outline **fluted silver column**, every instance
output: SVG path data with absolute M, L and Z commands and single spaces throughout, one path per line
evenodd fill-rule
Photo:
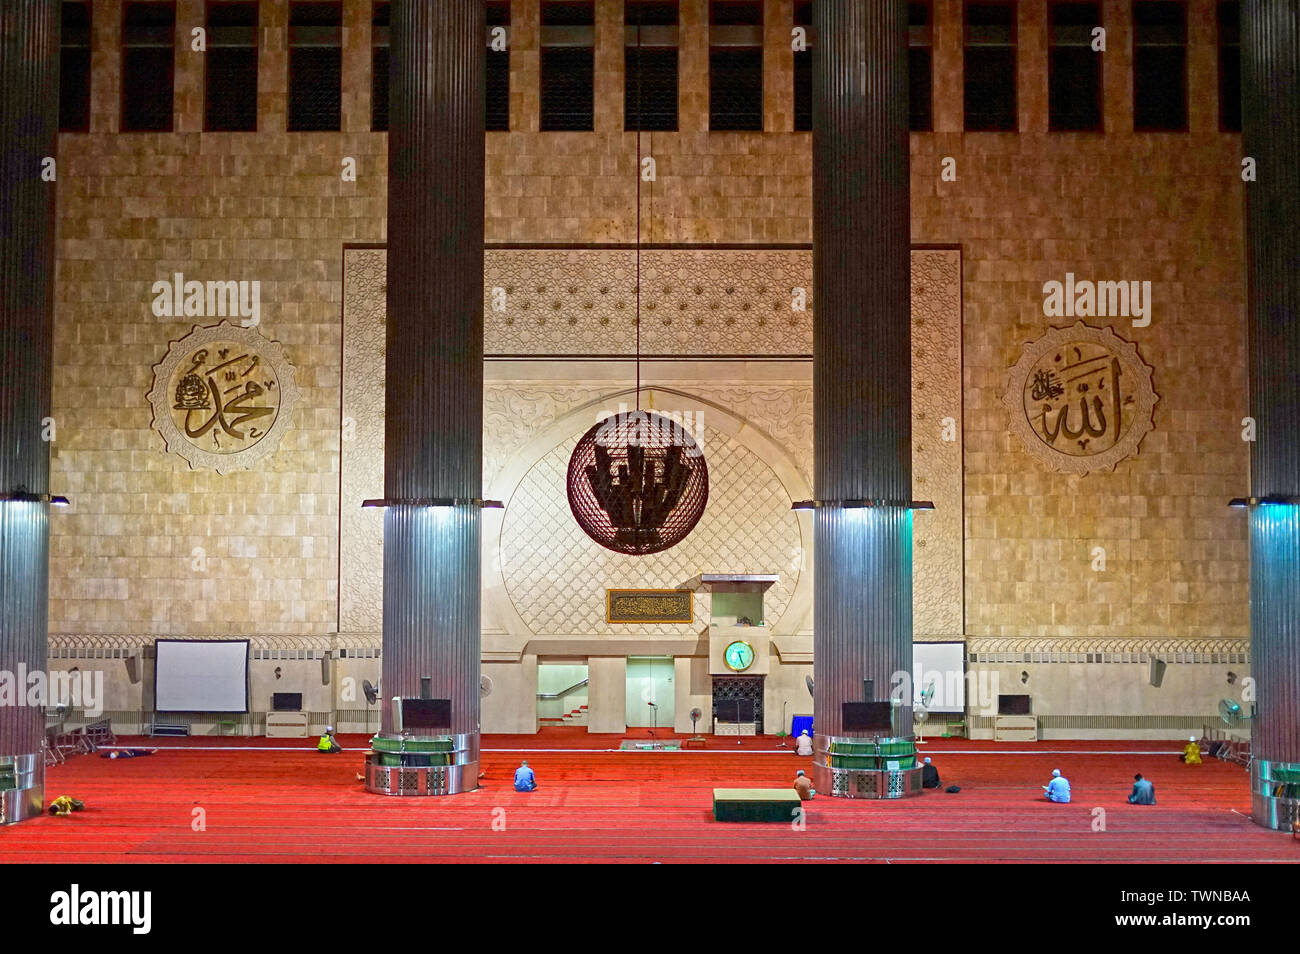
M 1257 422 L 1257 441 L 1252 445 L 1251 496 L 1257 501 L 1250 513 L 1252 674 L 1257 688 L 1256 717 L 1252 727 L 1252 796 L 1254 820 L 1270 828 L 1290 827 L 1300 809 L 1300 459 L 1300 172 L 1295 161 L 1300 152 L 1300 10 L 1292 0 L 1246 0 L 1242 7 L 1243 154 L 1256 159 L 1257 179 L 1246 185 L 1250 331 L 1250 412 Z
M 15 704 L 0 708 L 0 824 L 42 813 L 44 768 L 41 745 L 44 734 L 43 700 L 29 699 L 23 673 L 44 673 L 46 666 L 48 611 L 48 501 L 49 447 L 42 434 L 50 410 L 51 345 L 54 278 L 54 183 L 42 180 L 46 160 L 55 156 L 58 121 L 58 37 L 60 17 L 58 0 L 7 0 L 0 4 L 0 670 L 17 682 Z
M 874 700 L 888 699 L 894 673 L 910 672 L 912 630 L 911 523 L 910 223 L 906 3 L 901 0 L 820 0 L 814 5 L 813 120 L 815 486 L 820 505 L 815 517 L 815 713 L 818 748 L 814 777 L 819 790 L 833 792 L 825 757 L 827 741 L 842 736 L 841 703 L 864 700 L 864 679 L 874 680 Z M 911 736 L 911 689 L 898 712 L 897 735 Z M 842 501 L 872 501 L 876 507 L 844 507 Z
M 480 524 L 483 354 L 482 300 L 485 144 L 484 105 L 485 8 L 481 0 L 396 0 L 391 7 L 390 126 L 388 144 L 388 260 L 386 377 L 384 602 L 382 735 L 395 737 L 391 697 L 419 697 L 421 678 L 429 678 L 433 698 L 450 698 L 455 769 L 443 792 L 476 788 L 479 744 L 480 606 Z

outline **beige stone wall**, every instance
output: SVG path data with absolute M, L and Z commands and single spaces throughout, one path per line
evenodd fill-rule
M 369 133 L 369 5 L 345 0 L 343 130 L 332 134 L 285 133 L 287 1 L 261 0 L 258 134 L 202 134 L 202 56 L 177 48 L 176 134 L 118 134 L 120 0 L 95 0 L 91 133 L 60 136 L 54 404 L 58 428 L 51 486 L 75 502 L 53 525 L 50 628 L 63 633 L 331 633 L 338 629 L 337 591 L 342 245 L 385 241 L 385 136 Z M 971 636 L 1242 638 L 1248 630 L 1245 522 L 1223 505 L 1246 486 L 1247 453 L 1238 435 L 1245 408 L 1240 140 L 1217 129 L 1211 2 L 1191 0 L 1190 133 L 1132 134 L 1129 4 L 1106 0 L 1105 135 L 1046 134 L 1042 4 L 1021 4 L 1020 134 L 962 134 L 960 2 L 935 0 L 935 133 L 912 136 L 913 241 L 960 244 L 964 258 L 965 630 Z M 1082 278 L 1151 280 L 1155 304 L 1150 328 L 1100 320 L 1139 345 L 1161 399 L 1140 455 L 1109 473 L 1077 477 L 1046 473 L 1017 446 L 1000 401 L 1009 365 L 1052 323 L 1041 314 L 1042 284 L 1068 271 Z M 643 135 L 642 151 L 658 159 L 658 181 L 642 193 L 643 240 L 658 242 L 807 242 L 810 238 L 810 135 L 791 133 L 790 58 L 778 43 L 790 3 L 767 0 L 769 48 L 765 63 L 766 133 L 707 133 L 706 2 L 683 0 L 680 132 Z M 151 283 L 178 270 L 188 278 L 260 280 L 263 292 L 263 332 L 283 344 L 303 393 L 292 432 L 257 470 L 218 478 L 165 454 L 149 423 L 150 368 L 194 322 L 158 320 L 149 311 Z M 597 130 L 592 133 L 537 133 L 538 0 L 515 0 L 512 11 L 512 133 L 488 133 L 486 225 L 490 242 L 625 242 L 635 239 L 635 135 L 619 132 L 622 57 L 617 2 L 597 3 Z M 201 3 L 178 4 L 178 36 L 197 23 Z M 206 576 L 189 569 L 196 545 L 210 558 Z M 956 159 L 957 181 L 940 182 L 940 159 Z M 342 158 L 357 159 L 358 181 L 340 181 Z M 1105 573 L 1088 568 L 1097 545 L 1108 552 Z

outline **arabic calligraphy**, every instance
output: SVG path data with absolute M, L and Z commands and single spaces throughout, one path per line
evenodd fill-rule
M 1013 411 L 1012 430 L 1018 432 L 1028 451 L 1054 469 L 1081 473 L 1112 468 L 1118 461 L 1135 453 L 1144 435 L 1153 428 L 1153 408 L 1158 399 L 1151 385 L 1151 369 L 1139 358 L 1135 345 L 1118 337 L 1112 330 L 1077 323 L 1073 327 L 1053 329 L 1027 347 L 1011 373 L 1004 403 Z
M 275 450 L 301 393 L 294 382 L 294 368 L 285 360 L 281 346 L 256 330 L 224 322 L 210 327 L 195 327 L 190 334 L 171 344 L 164 360 L 154 368 L 154 385 L 148 397 L 154 411 L 153 427 L 163 436 L 169 451 L 185 457 L 192 466 L 209 468 L 223 474 L 235 469 L 246 469 L 266 454 Z
M 1123 369 L 1117 357 L 1095 343 L 1073 342 L 1039 359 L 1032 371 L 1026 397 L 1026 413 L 1034 423 L 1036 431 L 1048 445 L 1064 453 L 1079 455 L 1095 454 L 1114 446 L 1122 437 L 1126 428 L 1125 406 L 1132 406 L 1134 396 L 1123 394 Z
M 260 356 L 234 342 L 217 342 L 211 346 L 194 349 L 178 367 L 174 387 L 173 419 L 186 438 L 213 453 L 234 453 L 248 448 L 266 435 L 277 411 L 275 396 L 277 384 L 273 370 L 263 368 Z

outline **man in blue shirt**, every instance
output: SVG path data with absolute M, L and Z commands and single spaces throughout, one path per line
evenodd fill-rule
M 1047 800 L 1059 803 L 1070 803 L 1070 788 L 1068 780 L 1062 776 L 1059 769 L 1053 769 L 1053 779 L 1044 788 Z
M 1134 776 L 1135 781 L 1132 792 L 1128 798 L 1129 804 L 1144 805 L 1156 805 L 1153 784 L 1139 773 Z
M 516 791 L 523 792 L 529 792 L 534 791 L 537 787 L 533 770 L 529 766 L 525 760 L 516 771 L 514 778 L 514 787 Z

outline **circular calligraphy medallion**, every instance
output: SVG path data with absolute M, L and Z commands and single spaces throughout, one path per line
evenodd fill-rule
M 153 426 L 163 437 L 168 450 L 185 458 L 192 467 L 213 469 L 220 474 L 247 468 L 276 448 L 300 396 L 294 380 L 294 369 L 286 362 L 280 344 L 264 337 L 258 330 L 224 322 L 212 327 L 195 327 L 190 334 L 171 344 L 163 361 L 154 368 L 154 385 L 148 396 L 153 409 Z
M 1090 327 L 1080 322 L 1068 328 L 1055 328 L 1028 345 L 1011 371 L 1003 402 L 1010 412 L 1012 428 L 1030 454 L 1053 470 L 1081 474 L 1114 468 L 1119 461 L 1135 454 L 1144 436 L 1153 429 L 1153 409 L 1159 399 L 1152 388 L 1152 368 L 1143 362 L 1134 343 L 1119 338 L 1111 329 Z
M 692 531 L 706 508 L 708 496 L 708 472 L 703 453 L 692 436 L 681 424 L 659 415 L 639 410 L 611 415 L 595 425 L 579 440 L 569 462 L 567 477 L 568 500 L 575 520 L 588 536 L 609 550 L 634 556 L 661 552 L 681 542 Z

